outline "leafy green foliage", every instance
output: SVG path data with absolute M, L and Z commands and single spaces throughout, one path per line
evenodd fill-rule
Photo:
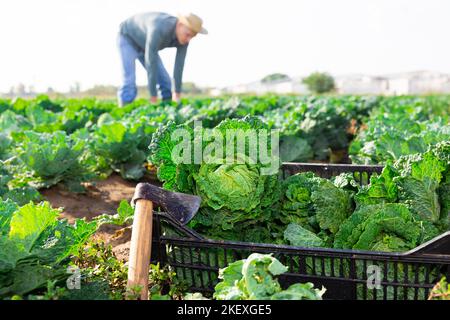
M 441 184 L 438 191 L 439 191 L 439 196 L 441 208 L 441 218 L 442 222 L 448 226 L 450 225 L 450 182 L 446 182 Z
M 8 163 L 0 161 L 0 199 L 7 200 L 8 198 L 19 205 L 24 205 L 32 201 L 36 202 L 42 200 L 40 193 L 36 189 L 25 184 L 17 186 L 14 186 L 14 183 L 9 183 L 15 181 L 10 171 L 10 167 Z
M 79 249 L 97 229 L 96 223 L 88 223 L 83 220 L 77 220 L 73 226 L 62 220 L 58 220 L 60 210 L 52 209 L 47 201 L 37 204 L 30 203 L 24 206 L 20 207 L 11 201 L 11 200 L 0 202 L 0 246 L 2 250 L 0 254 L 0 296 L 23 295 L 46 287 L 48 281 L 64 281 L 67 277 L 68 258 Z
M 317 177 L 311 172 L 301 173 L 288 177 L 283 183 L 282 187 L 281 210 L 280 221 L 286 224 L 294 223 L 307 230 L 312 232 L 318 236 L 321 241 L 328 243 L 332 241 L 332 237 L 338 230 L 343 221 L 353 212 L 353 206 L 351 193 L 343 189 L 336 187 L 331 181 Z M 319 243 L 318 239 L 315 243 Z
M 305 162 L 313 158 L 314 151 L 313 150 L 306 139 L 303 139 L 299 137 L 293 136 L 283 136 L 280 140 L 280 157 L 283 162 Z
M 19 205 L 24 205 L 30 202 L 30 201 L 34 202 L 38 202 L 44 199 L 42 197 L 41 195 L 35 188 L 29 187 L 17 187 L 19 188 L 14 188 L 6 192 L 2 195 L 0 194 L 4 201 L 9 199 L 13 201 Z
M 419 244 L 431 239 L 449 228 L 448 201 L 445 190 L 447 186 L 444 178 L 449 170 L 450 162 L 448 161 L 449 145 L 446 141 L 436 145 L 424 153 L 400 157 L 393 166 L 389 164 L 385 166 L 380 176 L 372 175 L 370 185 L 361 188 L 355 196 L 356 203 L 361 212 L 367 211 L 384 210 L 390 206 L 386 204 L 402 204 L 409 209 L 415 223 L 419 225 L 421 230 L 417 243 L 405 246 L 405 250 L 410 249 Z M 372 218 L 368 215 L 363 218 L 365 224 Z M 388 243 L 387 251 L 397 246 Z M 357 210 L 348 220 L 358 217 Z M 384 249 L 381 244 L 377 249 Z M 397 250 L 402 250 L 400 244 Z M 366 246 L 365 250 L 372 250 Z M 359 213 L 359 217 L 365 216 Z M 340 231 L 344 228 L 343 224 Z
M 294 223 L 289 224 L 284 232 L 284 237 L 286 241 L 290 244 L 295 246 L 306 247 L 324 247 L 325 245 L 324 241 L 320 238 L 314 233 Z
M 313 206 L 316 213 L 316 218 L 319 225 L 322 230 L 328 230 L 333 234 L 337 232 L 341 224 L 351 213 L 353 209 L 351 199 L 348 193 L 344 190 L 337 188 L 334 184 L 327 180 L 321 180 L 313 189 L 311 196 L 311 201 L 313 202 Z
M 341 174 L 332 178 L 331 179 L 331 180 L 335 186 L 341 189 L 347 190 L 349 192 L 353 194 L 359 191 L 360 185 L 356 180 L 353 174 L 351 173 L 341 173 Z
M 81 285 L 81 288 L 97 283 L 106 283 L 108 287 L 107 292 L 108 299 L 125 299 L 127 296 L 126 288 L 128 269 L 123 261 L 117 259 L 112 250 L 112 247 L 107 245 L 103 242 L 97 241 L 90 241 L 84 246 L 78 248 L 78 250 L 74 255 L 73 264 L 80 269 L 85 277 L 85 279 Z
M 169 122 L 168 124 L 159 128 L 153 136 L 149 147 L 150 151 L 150 162 L 158 167 L 157 172 L 158 177 L 163 183 L 164 188 L 171 190 L 188 193 L 193 189 L 191 174 L 193 169 L 191 164 L 186 163 L 177 163 L 172 156 L 172 152 L 179 141 L 172 138 L 172 134 L 176 129 L 184 130 L 192 140 L 193 138 L 193 132 L 188 126 L 178 126 L 173 122 Z
M 215 287 L 215 291 L 213 297 L 219 300 L 321 300 L 325 289 L 319 290 L 314 288 L 313 283 L 297 284 L 292 285 L 284 291 L 279 283 L 274 277 L 286 272 L 287 268 L 276 259 L 270 255 L 265 255 L 253 253 L 246 259 L 234 262 L 219 271 L 219 277 L 221 280 Z
M 422 154 L 406 156 L 399 159 L 395 164 L 400 174 L 395 180 L 399 187 L 399 201 L 406 204 L 420 219 L 436 225 L 443 231 L 449 226 L 448 213 L 448 200 L 442 190 L 446 189 L 447 178 L 450 168 L 449 153 L 450 155 L 450 142 L 444 142 L 438 144 Z
M 350 156 L 354 163 L 371 164 L 375 164 L 384 163 L 388 160 L 396 160 L 405 155 L 425 152 L 429 147 L 443 141 L 448 141 L 450 138 L 450 128 L 448 121 L 445 117 L 434 117 L 425 106 L 430 104 L 432 97 L 416 98 L 410 98 L 406 97 L 402 99 L 398 98 L 393 98 L 380 100 L 380 107 L 372 110 L 372 114 L 364 129 L 360 131 L 355 139 L 351 144 L 349 150 Z M 447 108 L 443 108 L 441 112 L 448 114 L 448 105 Z
M 183 106 L 167 105 L 147 105 L 145 100 L 139 100 L 123 108 L 118 108 L 114 102 L 91 99 L 79 99 L 50 100 L 45 95 L 32 100 L 18 99 L 2 102 L 0 110 L 0 159 L 5 160 L 16 154 L 15 150 L 20 141 L 13 141 L 11 134 L 30 130 L 40 133 L 51 133 L 62 131 L 69 135 L 81 130 L 88 133 L 79 135 L 89 147 L 90 157 L 82 164 L 101 177 L 110 174 L 113 169 L 128 179 L 139 179 L 145 172 L 143 156 L 150 157 L 147 147 L 155 130 L 172 120 L 177 124 L 191 125 L 200 120 L 205 128 L 213 128 L 223 120 L 251 115 L 258 116 L 272 128 L 280 130 L 280 157 L 285 161 L 329 160 L 333 162 L 348 161 L 344 152 L 358 129 L 372 111 L 367 129 L 360 131 L 351 148 L 351 152 L 354 162 L 372 163 L 384 161 L 389 158 L 396 159 L 405 153 L 424 152 L 428 145 L 448 139 L 448 125 L 445 117 L 448 113 L 448 99 L 444 97 L 408 97 L 394 98 L 345 96 L 341 97 L 293 97 L 268 95 L 263 97 L 227 97 L 211 99 L 183 99 Z M 397 132 L 394 139 L 380 136 Z M 415 136 L 411 138 L 403 132 L 410 132 Z M 405 146 L 402 140 L 412 140 Z M 117 130 L 117 136 L 111 132 Z
M 133 221 L 134 214 L 134 210 L 127 200 L 122 200 L 119 205 L 117 209 L 117 213 L 115 215 L 103 214 L 95 217 L 95 221 L 97 221 L 99 225 L 106 224 L 111 224 L 121 226 L 126 225 Z
M 280 217 L 281 221 L 288 225 L 291 222 L 296 222 L 300 224 L 310 223 L 311 219 L 309 218 L 314 216 L 314 210 L 311 195 L 313 187 L 318 184 L 319 178 L 312 173 L 301 173 L 289 177 L 282 183 L 281 215 Z
M 444 277 L 435 285 L 430 293 L 428 300 L 450 300 L 450 286 L 447 282 L 446 277 Z
M 132 127 L 131 124 L 123 123 L 112 119 L 104 120 L 107 117 L 103 117 L 99 122 L 92 135 L 93 146 L 95 153 L 104 158 L 114 171 L 118 172 L 126 179 L 136 180 L 142 177 L 145 171 L 144 162 L 146 158 L 146 154 L 138 147 L 140 141 L 137 137 L 139 134 L 136 127 Z
M 14 139 L 17 144 L 16 151 L 20 161 L 17 166 L 16 171 L 24 171 L 28 172 L 29 185 L 39 187 L 47 187 L 62 182 L 75 191 L 80 190 L 80 182 L 95 178 L 95 174 L 91 172 L 81 163 L 86 151 L 86 145 L 84 141 L 74 136 L 69 136 L 60 130 L 53 133 L 38 133 L 31 131 L 25 131 L 25 132 L 13 134 Z
M 383 203 L 395 203 L 398 198 L 398 187 L 394 180 L 394 178 L 399 175 L 396 170 L 392 166 L 388 164 L 383 168 L 382 172 L 379 176 L 375 174 L 371 176 L 369 185 L 363 186 L 355 196 L 355 200 L 358 206 L 363 205 Z
M 425 220 L 435 223 L 440 219 L 440 207 L 437 190 L 442 177 L 442 173 L 445 169 L 444 163 L 442 163 L 430 153 L 425 153 L 421 160 L 411 162 L 410 174 L 405 175 L 405 168 L 402 173 L 402 174 L 397 181 L 400 187 L 399 194 L 400 201 L 405 203 L 424 220 Z
M 80 269 L 84 280 L 81 284 L 81 290 L 73 290 L 62 299 L 95 300 L 102 299 L 124 300 L 133 300 L 138 299 L 141 288 L 136 288 L 133 292 L 127 289 L 128 268 L 125 262 L 117 258 L 112 249 L 111 245 L 107 245 L 103 242 L 99 241 L 91 241 L 84 246 L 79 248 L 73 259 L 73 264 Z M 174 271 L 169 268 L 151 264 L 149 271 L 149 298 L 155 300 L 161 300 L 180 299 L 186 292 L 185 284 L 178 280 Z
M 379 204 L 377 205 L 364 205 L 360 207 L 343 223 L 335 237 L 334 246 L 336 248 L 355 249 L 377 251 L 405 251 L 414 248 L 419 242 L 422 232 L 420 223 L 415 221 L 413 215 L 404 204 Z

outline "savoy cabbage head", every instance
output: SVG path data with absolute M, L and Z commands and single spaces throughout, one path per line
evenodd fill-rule
M 448 205 L 445 194 L 441 191 L 446 189 L 447 178 L 450 166 L 449 156 L 450 152 L 450 142 L 443 142 L 430 149 L 425 153 L 401 157 L 394 165 L 399 171 L 399 176 L 394 179 L 399 188 L 399 201 L 406 204 L 409 208 L 423 220 L 435 224 L 441 224 L 443 228 L 448 222 Z
M 246 117 L 242 119 L 226 119 L 211 130 L 200 127 L 180 125 L 170 122 L 158 130 L 153 136 L 150 146 L 150 162 L 158 168 L 158 177 L 163 183 L 165 189 L 199 195 L 202 199 L 202 206 L 190 226 L 210 237 L 219 239 L 242 240 L 246 237 L 246 232 L 236 231 L 243 226 L 253 229 L 271 220 L 272 206 L 279 200 L 279 187 L 278 172 L 280 161 L 276 154 L 272 153 L 272 143 L 267 125 L 256 117 Z M 264 239 L 258 238 L 259 241 L 267 241 L 271 236 L 270 232 L 264 232 Z M 265 150 L 267 158 L 263 162 L 260 156 Z
M 281 210 L 280 219 L 284 224 L 295 223 L 310 231 L 317 233 L 321 232 L 331 235 L 337 232 L 341 224 L 353 211 L 353 206 L 351 192 L 338 187 L 329 180 L 318 177 L 310 172 L 305 173 L 301 173 L 288 177 L 283 183 L 282 187 Z
M 405 251 L 416 247 L 419 243 L 422 232 L 422 228 L 420 222 L 416 221 L 413 215 L 404 204 L 377 204 L 373 205 L 365 205 L 361 206 L 343 223 L 335 236 L 334 247 L 344 249 L 354 249 L 376 251 Z

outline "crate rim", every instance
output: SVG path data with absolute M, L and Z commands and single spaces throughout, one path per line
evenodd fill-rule
M 274 250 L 274 253 L 283 253 L 296 254 L 334 258 L 348 258 L 366 260 L 372 260 L 376 259 L 393 260 L 389 262 L 413 262 L 421 263 L 425 262 L 434 263 L 450 263 L 450 255 L 442 254 L 416 254 L 418 247 L 406 252 L 388 252 L 361 250 L 326 248 L 315 248 L 272 244 L 245 242 L 221 240 L 216 240 L 205 238 L 201 239 L 189 238 L 182 238 L 166 236 L 161 236 L 160 241 L 164 244 L 181 244 L 186 246 L 190 244 L 194 247 L 211 248 L 223 247 L 225 249 L 243 249 L 252 251 L 253 249 L 264 251 Z M 450 237 L 450 231 L 449 231 L 429 241 L 433 242 L 442 236 Z
M 384 168 L 385 165 L 381 164 L 349 164 L 327 163 L 318 163 L 296 162 L 283 162 L 281 165 L 282 168 L 291 166 L 295 167 L 296 166 L 302 167 L 321 168 L 327 170 L 328 167 L 333 168 L 342 168 L 363 169 L 369 169 L 378 170 Z

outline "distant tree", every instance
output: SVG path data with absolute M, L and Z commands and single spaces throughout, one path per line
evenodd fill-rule
M 201 94 L 205 93 L 203 89 L 198 87 L 195 83 L 191 82 L 184 82 L 183 85 L 182 90 L 184 94 L 190 94 L 192 95 Z
M 262 79 L 261 80 L 262 83 L 266 83 L 283 80 L 290 80 L 290 78 L 288 75 L 280 73 L 274 73 L 266 76 Z
M 302 84 L 303 83 L 307 86 L 310 91 L 314 93 L 319 94 L 330 92 L 335 90 L 335 83 L 333 77 L 327 73 L 316 72 L 311 74 L 307 77 L 302 80 Z

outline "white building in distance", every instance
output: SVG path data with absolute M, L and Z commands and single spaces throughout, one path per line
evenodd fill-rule
M 280 80 L 268 82 L 257 81 L 245 84 L 236 85 L 214 90 L 212 93 L 216 95 L 225 94 L 242 94 L 246 93 L 260 95 L 268 93 L 283 94 L 307 94 L 308 90 L 305 85 L 301 82 L 302 78 L 298 77 L 296 78 L 292 78 L 285 80 Z
M 344 94 L 358 94 L 362 95 L 366 94 L 383 95 L 407 95 L 437 93 L 450 93 L 450 75 L 438 72 L 426 71 L 416 71 L 410 72 L 376 76 L 357 74 L 343 75 L 334 77 L 336 86 L 337 93 Z M 258 81 L 213 90 L 213 93 L 217 95 L 224 94 L 240 94 L 247 93 L 260 95 L 265 93 L 288 94 L 309 94 L 308 89 L 302 82 L 303 77 L 296 77 L 285 80 L 281 80 L 265 83 Z

